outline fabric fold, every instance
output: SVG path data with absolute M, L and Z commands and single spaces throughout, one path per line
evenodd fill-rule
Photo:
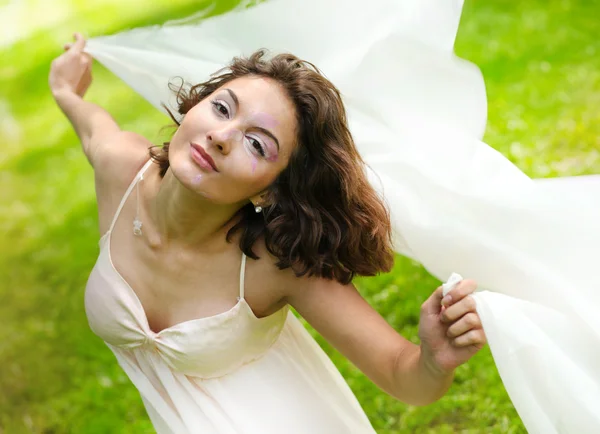
M 192 83 L 205 79 L 235 56 L 266 47 L 275 52 L 288 51 L 316 64 L 342 92 L 356 144 L 368 164 L 368 177 L 390 206 L 397 251 L 419 261 L 432 274 L 444 282 L 453 271 L 478 281 L 481 290 L 474 295 L 498 370 L 516 408 L 530 434 L 595 433 L 600 429 L 600 412 L 595 410 L 600 400 L 600 285 L 596 270 L 600 250 L 600 175 L 534 181 L 498 152 L 481 141 L 486 121 L 485 85 L 478 68 L 452 54 L 462 1 L 356 0 L 346 0 L 343 14 L 334 0 L 272 0 L 215 17 L 161 27 L 142 28 L 89 40 L 87 51 L 160 110 L 162 101 L 173 106 L 174 100 L 167 82 L 177 75 Z

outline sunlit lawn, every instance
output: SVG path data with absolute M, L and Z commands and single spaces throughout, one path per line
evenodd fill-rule
M 79 148 L 75 135 L 46 90 L 49 64 L 75 29 L 91 36 L 190 15 L 198 6 L 198 1 L 61 1 L 13 2 L 1 9 L 0 131 L 3 142 L 0 160 L 0 321 L 0 433 L 152 433 L 138 394 L 118 366 L 111 352 L 90 332 L 83 311 L 83 288 L 97 254 L 98 235 L 92 172 Z M 486 79 L 489 101 L 489 122 L 485 140 L 508 157 L 533 178 L 600 173 L 600 42 L 597 31 L 600 3 L 587 1 L 498 1 L 488 2 L 467 1 L 457 43 L 457 54 L 480 65 Z M 524 429 L 502 385 L 488 348 L 457 370 L 456 380 L 449 393 L 436 404 L 422 408 L 407 406 L 385 395 L 317 336 L 344 375 L 379 433 L 524 433 Z M 399 257 L 393 272 L 376 278 L 356 280 L 367 300 L 403 335 L 416 342 L 419 306 L 439 283 L 416 264 Z M 170 122 L 99 65 L 88 98 L 106 107 L 126 129 L 136 131 L 160 143 L 159 128 Z M 15 13 L 18 4 L 25 5 L 24 14 Z

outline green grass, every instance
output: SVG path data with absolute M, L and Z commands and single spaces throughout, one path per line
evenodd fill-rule
M 92 172 L 79 148 L 77 138 L 49 95 L 46 82 L 49 64 L 75 29 L 92 36 L 188 15 L 196 9 L 199 2 L 133 1 L 64 2 L 52 2 L 52 14 L 44 9 L 49 3 L 26 1 L 21 19 L 0 8 L 0 24 L 21 36 L 17 42 L 4 35 L 0 41 L 0 131 L 3 143 L 0 159 L 0 283 L 0 363 L 0 433 L 142 433 L 153 432 L 138 395 L 108 349 L 89 329 L 83 311 L 83 288 L 96 258 L 98 233 Z M 458 55 L 479 64 L 485 76 L 489 102 L 489 122 L 485 140 L 533 177 L 559 176 L 600 173 L 600 41 L 597 37 L 597 18 L 600 14 L 600 3 L 587 1 L 500 1 L 466 3 L 456 47 Z M 431 406 L 419 408 L 405 405 L 380 392 L 360 372 L 317 336 L 356 394 L 379 433 L 525 433 L 523 427 L 503 387 L 487 347 L 457 371 L 456 380 L 446 396 Z M 399 256 L 391 274 L 356 281 L 363 295 L 403 335 L 416 342 L 419 306 L 438 284 L 421 266 Z M 159 129 L 170 121 L 101 67 L 97 67 L 89 98 L 107 108 L 123 126 L 160 143 Z M 234 1 L 220 5 L 223 11 Z

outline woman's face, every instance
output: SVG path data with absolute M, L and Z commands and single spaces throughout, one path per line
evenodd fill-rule
M 278 83 L 271 79 L 259 77 L 242 77 L 227 83 L 195 106 L 185 116 L 169 145 L 169 162 L 173 174 L 184 186 L 214 202 L 224 204 L 246 203 L 248 199 L 255 196 L 267 188 L 287 165 L 295 143 L 297 123 L 295 109 L 292 102 Z M 216 170 L 209 166 L 203 152 L 212 158 Z

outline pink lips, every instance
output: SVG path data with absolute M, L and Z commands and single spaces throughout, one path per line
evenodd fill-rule
M 213 159 L 210 156 L 200 145 L 191 142 L 191 155 L 195 162 L 201 167 L 208 170 L 213 170 L 217 172 L 219 171 L 217 169 Z

